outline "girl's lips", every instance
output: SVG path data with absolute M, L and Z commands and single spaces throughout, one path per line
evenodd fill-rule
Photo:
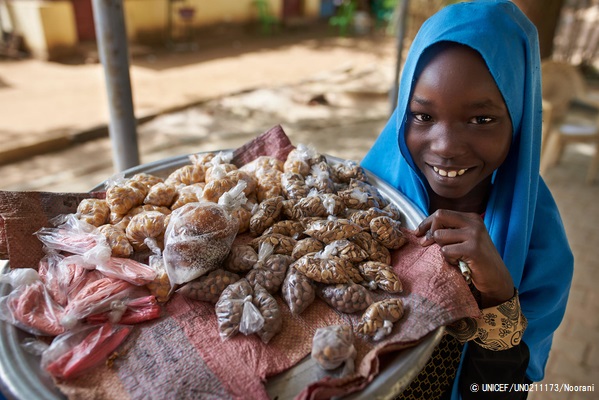
M 447 177 L 452 178 L 463 175 L 468 169 L 468 168 L 461 169 L 455 170 L 449 170 L 441 169 L 435 166 L 432 166 L 433 170 L 438 174 L 443 177 Z

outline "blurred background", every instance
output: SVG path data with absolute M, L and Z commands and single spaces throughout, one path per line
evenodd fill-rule
M 117 172 L 139 163 L 159 162 L 174 156 L 237 147 L 279 123 L 294 143 L 312 144 L 320 152 L 359 161 L 375 140 L 394 107 L 402 63 L 414 35 L 427 17 L 453 1 L 431 0 L 73 0 L 0 0 L 0 190 L 88 191 Z M 514 0 L 538 28 L 543 66 L 544 130 L 541 172 L 558 202 L 576 259 L 574 283 L 565 320 L 556 335 L 544 383 L 599 384 L 599 316 L 596 285 L 599 281 L 599 189 L 597 182 L 599 122 L 599 0 Z M 544 393 L 530 393 L 530 399 L 597 399 L 593 393 Z

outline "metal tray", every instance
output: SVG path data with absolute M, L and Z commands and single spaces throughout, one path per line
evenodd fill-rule
M 20 343 L 31 335 L 3 321 L 0 321 L 0 387 L 5 396 L 9 399 L 27 400 L 31 399 L 46 400 L 62 400 L 66 398 L 55 386 L 51 378 L 40 369 L 39 358 L 22 351 Z M 367 387 L 360 392 L 344 397 L 348 399 L 366 398 L 371 399 L 380 399 L 393 398 L 409 384 L 423 368 L 444 334 L 444 327 L 439 327 L 424 338 L 418 345 L 398 352 L 382 367 L 381 371 Z M 265 385 L 270 398 L 281 400 L 292 399 L 309 384 L 327 376 L 335 376 L 336 372 L 324 371 L 308 356 L 291 369 L 269 379 Z M 402 211 L 402 224 L 410 229 L 414 229 L 425 216 L 404 196 L 392 187 L 367 171 L 371 183 L 375 186 Z M 138 166 L 123 172 L 126 178 L 138 173 L 147 173 L 166 178 L 174 170 L 189 163 L 189 155 L 183 155 Z M 0 288 L 0 296 L 6 296 L 12 290 L 10 286 L 3 284 Z M 5 274 L 9 270 L 8 262 L 0 261 L 0 272 Z M 92 191 L 104 190 L 104 182 L 93 188 Z M 345 161 L 336 157 L 326 156 L 331 161 Z

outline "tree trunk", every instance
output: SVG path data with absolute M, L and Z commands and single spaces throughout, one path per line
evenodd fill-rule
M 527 16 L 538 29 L 541 59 L 550 58 L 553 51 L 553 41 L 559 21 L 560 12 L 565 0 L 512 0 Z

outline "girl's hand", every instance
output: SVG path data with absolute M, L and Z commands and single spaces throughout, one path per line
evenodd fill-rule
M 440 245 L 442 253 L 447 262 L 457 266 L 460 260 L 466 263 L 470 268 L 472 282 L 481 294 L 481 307 L 485 308 L 498 305 L 512 298 L 514 294 L 514 284 L 509 272 L 491 239 L 480 215 L 440 209 L 422 221 L 415 231 L 415 235 L 421 237 L 420 244 L 426 246 L 436 243 Z

